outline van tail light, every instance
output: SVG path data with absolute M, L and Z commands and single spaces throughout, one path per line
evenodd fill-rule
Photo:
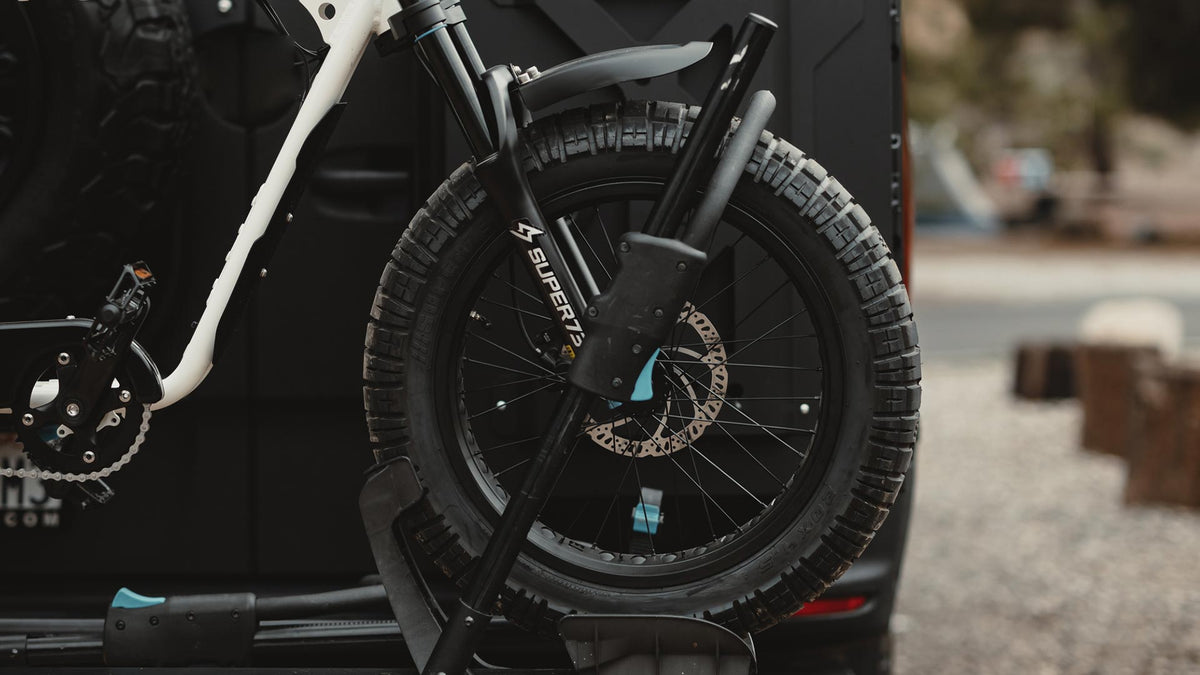
M 824 615 L 848 612 L 857 610 L 866 604 L 866 596 L 851 596 L 840 598 L 821 598 L 808 603 L 793 615 L 798 617 L 807 616 Z

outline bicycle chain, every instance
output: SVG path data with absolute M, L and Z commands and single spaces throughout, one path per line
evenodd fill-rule
M 35 478 L 45 481 L 83 482 L 103 479 L 118 471 L 131 461 L 138 452 L 148 432 L 151 415 L 150 405 L 144 405 L 142 419 L 138 433 L 132 445 L 120 459 L 105 468 L 89 473 L 71 473 L 53 472 L 39 469 L 37 470 L 0 468 L 0 477 L 9 478 Z

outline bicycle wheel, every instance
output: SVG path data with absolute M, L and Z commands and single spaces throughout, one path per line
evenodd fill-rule
M 519 625 L 552 634 L 561 615 L 572 612 L 643 612 L 699 616 L 746 633 L 767 628 L 825 590 L 866 547 L 899 492 L 916 437 L 920 368 L 912 311 L 889 250 L 860 207 L 819 165 L 785 142 L 764 134 L 708 250 L 710 261 L 653 368 L 653 399 L 621 406 L 600 400 L 580 430 L 563 473 L 532 532 L 501 598 L 500 609 Z M 517 489 L 562 389 L 570 358 L 512 241 L 467 164 L 434 194 L 405 231 L 382 276 L 367 334 L 364 370 L 368 426 L 377 456 L 410 455 L 429 493 L 401 522 L 401 527 L 453 580 L 465 583 L 513 489 Z M 639 228 L 670 172 L 697 109 L 671 103 L 630 103 L 573 111 L 536 123 L 525 131 L 531 184 L 548 219 L 563 219 L 601 290 L 615 271 L 618 235 Z

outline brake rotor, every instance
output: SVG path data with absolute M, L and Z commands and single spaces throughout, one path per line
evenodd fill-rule
M 654 367 L 652 382 L 656 395 L 647 403 L 623 404 L 613 409 L 614 417 L 602 423 L 589 415 L 585 422 L 586 434 L 594 443 L 608 451 L 627 457 L 663 457 L 687 448 L 703 435 L 722 410 L 729 381 L 726 365 L 726 350 L 715 325 L 689 302 L 681 310 L 678 321 L 683 327 L 683 337 L 676 342 L 682 346 L 664 345 Z

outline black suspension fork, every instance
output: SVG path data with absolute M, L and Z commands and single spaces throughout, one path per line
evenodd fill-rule
M 573 247 L 568 246 L 565 254 L 534 198 L 526 174 L 521 165 L 517 122 L 527 117 L 526 111 L 515 109 L 508 90 L 514 79 L 510 68 L 501 66 L 486 71 L 466 28 L 465 15 L 455 0 L 404 0 L 402 12 L 391 19 L 394 30 L 412 35 L 418 56 L 443 92 L 476 160 L 476 173 L 520 249 L 547 308 L 553 317 L 571 354 L 582 344 L 584 333 L 579 312 L 588 302 L 568 263 L 569 255 L 576 268 L 587 271 L 586 265 Z

